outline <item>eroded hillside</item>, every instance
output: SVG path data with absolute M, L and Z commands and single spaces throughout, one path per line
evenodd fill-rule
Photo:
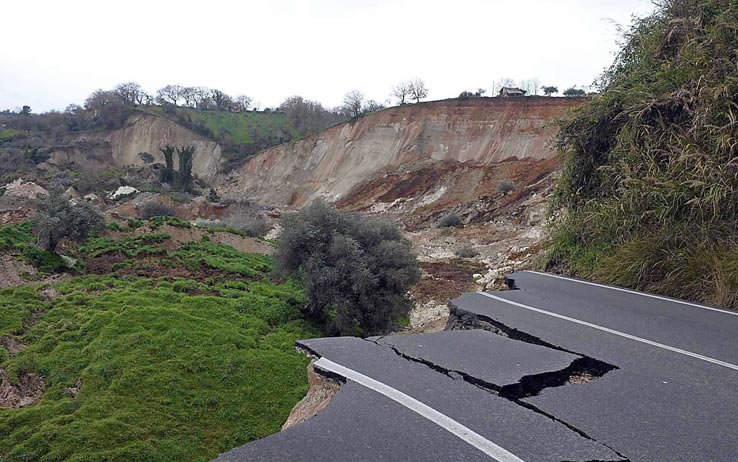
M 87 171 L 98 171 L 113 167 L 144 166 L 153 162 L 165 162 L 159 148 L 167 144 L 178 146 L 192 146 L 196 148 L 193 157 L 193 174 L 206 182 L 211 182 L 217 173 L 222 155 L 222 150 L 219 144 L 203 137 L 163 117 L 141 112 L 132 114 L 122 128 L 114 130 L 105 130 L 86 132 L 74 135 L 74 141 L 59 147 L 52 152 L 48 163 L 59 168 L 63 168 L 71 163 Z M 149 158 L 142 153 L 146 153 L 153 157 Z
M 413 329 L 424 331 L 442 328 L 448 311 L 447 302 L 464 291 L 495 287 L 506 272 L 531 264 L 538 254 L 544 233 L 546 205 L 552 190 L 552 175 L 560 163 L 553 144 L 558 120 L 583 99 L 528 97 L 523 98 L 474 98 L 439 101 L 391 108 L 336 126 L 317 134 L 264 151 L 230 174 L 218 187 L 219 192 L 231 198 L 254 200 L 278 209 L 299 208 L 319 196 L 335 203 L 339 208 L 384 216 L 401 224 L 412 242 L 423 271 L 423 279 L 411 292 L 416 304 L 410 318 Z M 454 216 L 459 221 L 452 226 L 439 225 L 443 217 Z
M 381 111 L 335 126 L 315 135 L 269 149 L 247 161 L 224 180 L 218 189 L 229 196 L 255 199 L 276 207 L 293 206 L 298 207 L 319 196 L 334 202 L 356 194 L 356 188 L 383 175 L 421 173 L 431 167 L 434 175 L 445 176 L 444 169 L 456 175 L 458 164 L 469 166 L 490 166 L 511 159 L 526 159 L 533 162 L 554 158 L 554 149 L 548 144 L 556 130 L 554 121 L 568 109 L 581 103 L 578 99 L 530 97 L 526 98 L 484 98 L 456 99 L 402 106 Z M 431 181 L 436 184 L 445 180 L 439 177 Z M 456 187 L 455 182 L 451 180 L 450 188 Z

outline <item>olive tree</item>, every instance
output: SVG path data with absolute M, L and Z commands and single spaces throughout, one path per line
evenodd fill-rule
M 410 242 L 404 237 L 396 224 L 378 218 L 360 214 L 342 212 L 322 201 L 318 201 L 285 218 L 282 233 L 278 241 L 276 254 L 277 270 L 282 273 L 293 275 L 303 280 L 306 294 L 306 314 L 324 324 L 330 334 L 367 336 L 386 332 L 408 313 L 411 306 L 407 291 L 420 277 L 417 261 L 411 250 Z
M 62 196 L 51 194 L 39 200 L 36 220 L 35 233 L 40 247 L 47 251 L 54 252 L 59 242 L 65 238 L 75 241 L 82 241 L 92 234 L 102 231 L 104 224 L 104 219 L 93 207 L 85 203 L 74 204 Z

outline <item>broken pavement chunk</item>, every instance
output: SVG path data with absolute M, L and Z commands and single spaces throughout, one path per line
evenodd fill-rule
M 447 331 L 431 334 L 400 335 L 380 338 L 377 342 L 381 345 L 386 345 L 393 348 L 399 353 L 445 369 L 475 378 L 482 382 L 500 387 L 516 383 L 526 376 L 536 375 L 549 372 L 564 370 L 581 356 L 511 339 L 480 329 L 475 330 Z

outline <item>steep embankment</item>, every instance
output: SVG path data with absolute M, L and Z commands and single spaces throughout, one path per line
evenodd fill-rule
M 590 279 L 738 310 L 738 74 L 735 55 L 738 48 L 738 10 L 735 0 L 676 0 L 660 3 L 653 15 L 635 22 L 614 64 L 603 74 L 599 96 L 593 98 L 562 129 L 560 138 L 566 157 L 557 196 L 564 209 L 549 252 L 549 266 Z
M 72 164 L 85 171 L 92 172 L 112 168 L 120 168 L 130 166 L 143 166 L 148 164 L 140 154 L 147 153 L 153 156 L 153 162 L 165 162 L 159 148 L 167 144 L 178 146 L 195 146 L 195 152 L 193 158 L 193 174 L 206 182 L 211 182 L 215 177 L 222 158 L 222 150 L 220 145 L 214 141 L 205 138 L 163 117 L 142 112 L 135 112 L 122 128 L 114 130 L 103 130 L 76 135 L 74 140 L 63 147 L 57 148 L 51 155 L 49 163 L 56 166 L 63 166 Z
M 568 109 L 581 103 L 578 99 L 531 97 L 527 98 L 472 98 L 464 100 L 455 99 L 395 107 L 340 124 L 314 135 L 267 150 L 246 162 L 222 181 L 219 190 L 231 197 L 250 198 L 278 207 L 302 205 L 319 196 L 335 202 L 357 194 L 361 185 L 385 175 L 402 174 L 415 176 L 413 172 L 428 172 L 435 177 L 423 182 L 434 185 L 445 184 L 446 190 L 452 190 L 458 185 L 484 182 L 485 172 L 458 172 L 461 163 L 467 169 L 495 165 L 507 160 L 522 159 L 534 164 L 552 159 L 556 155 L 549 143 L 557 129 L 552 122 Z M 467 178 L 462 182 L 445 179 L 448 175 Z M 363 191 L 365 201 L 377 199 Z M 424 191 L 408 191 L 408 195 L 423 194 Z M 407 182 L 408 178 L 396 177 L 397 182 Z M 361 203 L 345 204 L 361 209 Z M 436 191 L 439 200 L 445 193 Z M 493 188 L 499 179 L 491 181 Z

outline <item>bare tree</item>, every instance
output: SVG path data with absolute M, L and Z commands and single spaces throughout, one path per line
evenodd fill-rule
M 518 85 L 519 89 L 525 90 L 528 95 L 537 95 L 537 92 L 540 87 L 540 81 L 536 78 L 531 79 L 525 79 L 520 81 Z
M 114 92 L 119 95 L 125 105 L 134 106 L 144 104 L 147 100 L 147 94 L 137 82 L 127 82 L 118 85 L 115 87 Z
M 131 109 L 125 103 L 120 95 L 114 91 L 97 90 L 90 95 L 84 102 L 84 107 L 92 116 L 91 124 L 96 125 L 102 125 L 109 129 L 114 129 L 122 126 L 130 113 Z
M 197 87 L 193 87 L 193 90 L 195 102 L 195 106 L 199 109 L 211 109 L 214 105 L 212 99 L 210 90 L 205 87 L 199 86 Z
M 363 111 L 365 113 L 367 113 L 376 111 L 381 110 L 386 108 L 386 106 L 374 100 L 369 100 L 364 104 Z
M 355 90 L 349 92 L 344 96 L 343 105 L 342 107 L 343 111 L 350 115 L 350 117 L 357 117 L 362 114 L 362 110 L 364 101 L 364 95 L 362 92 Z
M 238 112 L 246 112 L 251 106 L 252 102 L 252 98 L 245 95 L 238 95 L 234 100 L 234 110 Z
M 401 82 L 392 88 L 392 96 L 397 98 L 399 105 L 403 105 L 407 103 L 407 99 L 411 94 L 410 82 Z
M 183 87 L 179 85 L 167 85 L 157 90 L 156 101 L 162 104 L 171 104 L 177 106 L 182 99 L 182 95 Z
M 515 81 L 512 78 L 506 77 L 502 78 L 500 78 L 500 79 L 493 83 L 493 93 L 496 94 L 500 92 L 504 87 L 512 87 L 515 85 Z
M 409 81 L 410 87 L 410 93 L 413 99 L 415 99 L 416 103 L 422 99 L 426 98 L 428 94 L 428 90 L 423 80 L 419 78 L 416 78 L 410 82 Z
M 533 95 L 537 95 L 538 90 L 541 88 L 541 81 L 537 78 L 533 77 L 535 78 L 531 79 L 532 84 L 532 88 L 529 90 L 528 94 L 532 93 Z
M 197 103 L 197 92 L 196 87 L 189 86 L 187 87 L 183 87 L 181 92 L 181 96 L 184 101 L 184 105 L 187 107 L 192 108 L 196 107 Z
M 225 111 L 229 111 L 233 109 L 234 104 L 233 100 L 229 95 L 222 91 L 217 89 L 212 89 L 210 95 L 217 110 Z
M 339 113 L 330 111 L 322 106 L 319 102 L 307 100 L 300 96 L 291 96 L 284 101 L 278 108 L 284 112 L 301 135 L 316 132 L 326 128 L 331 125 L 344 119 Z

